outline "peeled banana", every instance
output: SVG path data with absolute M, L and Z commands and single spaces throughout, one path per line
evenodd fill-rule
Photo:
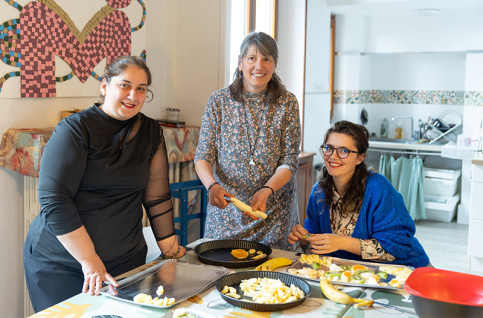
M 261 264 L 257 267 L 254 269 L 257 271 L 272 271 L 277 268 L 284 266 L 288 266 L 292 264 L 292 261 L 286 258 L 280 257 L 282 258 L 274 258 L 267 261 Z
M 366 306 L 368 307 L 372 306 L 374 302 L 370 300 L 361 299 L 357 298 L 354 298 L 347 294 L 341 291 L 334 287 L 332 283 L 328 279 L 320 278 L 320 286 L 323 294 L 329 299 L 337 303 L 343 304 L 347 304 L 358 303 L 354 307 L 358 308 Z
M 245 212 L 248 212 L 254 216 L 260 219 L 265 219 L 267 218 L 267 214 L 263 212 L 259 211 L 253 211 L 253 210 L 250 206 L 239 200 L 233 197 L 229 198 L 232 204 L 239 209 Z

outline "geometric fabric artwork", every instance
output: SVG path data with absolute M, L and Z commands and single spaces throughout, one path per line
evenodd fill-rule
M 8 3 L 20 11 L 20 18 L 7 21 L 0 26 L 0 57 L 3 62 L 14 67 L 20 67 L 20 72 L 9 72 L 0 78 L 0 93 L 3 84 L 9 77 L 20 76 L 20 96 L 24 98 L 56 97 L 56 82 L 63 82 L 75 76 L 84 84 L 90 76 L 100 79 L 93 69 L 105 58 L 107 63 L 120 56 L 131 55 L 131 32 L 137 31 L 144 25 L 146 16 L 146 9 L 143 1 L 137 0 L 143 6 L 143 17 L 141 23 L 136 27 L 131 28 L 128 16 L 120 9 L 129 5 L 132 0 L 106 0 L 107 4 L 102 7 L 88 22 L 80 32 L 67 13 L 53 0 L 46 0 L 32 1 L 22 7 L 13 1 L 9 0 Z M 61 77 L 56 77 L 56 56 L 64 61 L 72 71 L 68 75 Z

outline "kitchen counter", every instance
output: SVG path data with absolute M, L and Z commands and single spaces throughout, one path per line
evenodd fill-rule
M 483 152 L 476 152 L 473 157 L 472 160 L 472 164 L 479 165 L 483 165 Z
M 374 139 L 369 139 L 369 149 L 374 148 L 381 149 L 392 149 L 405 150 L 424 151 L 441 152 L 442 148 L 446 142 L 437 142 L 433 144 L 429 144 L 428 142 L 422 143 L 418 143 L 414 140 L 405 140 L 389 139 L 385 140 L 381 138 Z
M 350 305 L 342 305 L 326 299 L 322 294 L 318 282 L 306 280 L 312 286 L 309 298 L 302 304 L 294 308 L 271 314 L 254 312 L 232 306 L 224 301 L 217 290 L 212 286 L 192 297 L 170 308 L 156 308 L 133 304 L 128 302 L 120 301 L 104 295 L 93 296 L 83 293 L 77 295 L 32 316 L 37 318 L 44 317 L 64 316 L 77 317 L 112 317 L 116 316 L 123 317 L 143 317 L 148 318 L 171 317 L 172 310 L 178 308 L 188 308 L 194 312 L 203 313 L 205 317 L 276 317 L 302 317 L 306 318 L 330 316 L 339 317 L 349 317 L 382 318 L 393 315 L 403 318 L 417 318 L 415 314 L 404 313 L 394 309 L 384 307 L 376 304 L 371 308 L 357 309 Z M 343 291 L 354 297 L 360 297 L 399 307 L 403 310 L 414 311 L 408 293 L 404 290 L 393 290 L 373 288 L 355 287 L 342 287 Z M 119 280 L 124 277 L 128 277 L 146 269 L 163 260 L 158 259 L 136 269 L 115 278 Z M 298 257 L 293 252 L 274 250 L 271 257 L 285 257 L 294 260 Z M 181 260 L 193 263 L 201 263 L 191 249 Z M 254 270 L 253 268 L 236 269 L 238 271 Z M 278 269 L 284 272 L 284 267 Z

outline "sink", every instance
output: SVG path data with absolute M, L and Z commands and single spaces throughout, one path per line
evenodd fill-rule
M 421 142 L 414 139 L 405 139 L 385 138 L 378 138 L 374 137 L 369 139 L 369 142 L 385 142 L 390 143 L 409 144 L 424 144 L 426 145 L 430 143 L 428 142 Z M 447 141 L 443 140 L 436 140 L 438 141 L 432 143 L 431 145 L 443 145 L 447 143 Z
M 416 140 L 412 139 L 404 139 L 386 138 L 370 138 L 369 141 L 380 142 L 386 142 L 401 143 L 406 144 L 413 143 L 417 143 Z

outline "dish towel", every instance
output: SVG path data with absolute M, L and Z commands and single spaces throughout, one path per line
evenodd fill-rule
M 418 156 L 411 158 L 407 158 L 402 156 L 395 160 L 393 157 L 382 154 L 380 158 L 379 167 L 379 172 L 385 176 L 402 196 L 409 213 L 413 220 L 426 219 L 426 216 L 424 202 L 424 187 L 423 189 L 424 173 L 422 159 Z

